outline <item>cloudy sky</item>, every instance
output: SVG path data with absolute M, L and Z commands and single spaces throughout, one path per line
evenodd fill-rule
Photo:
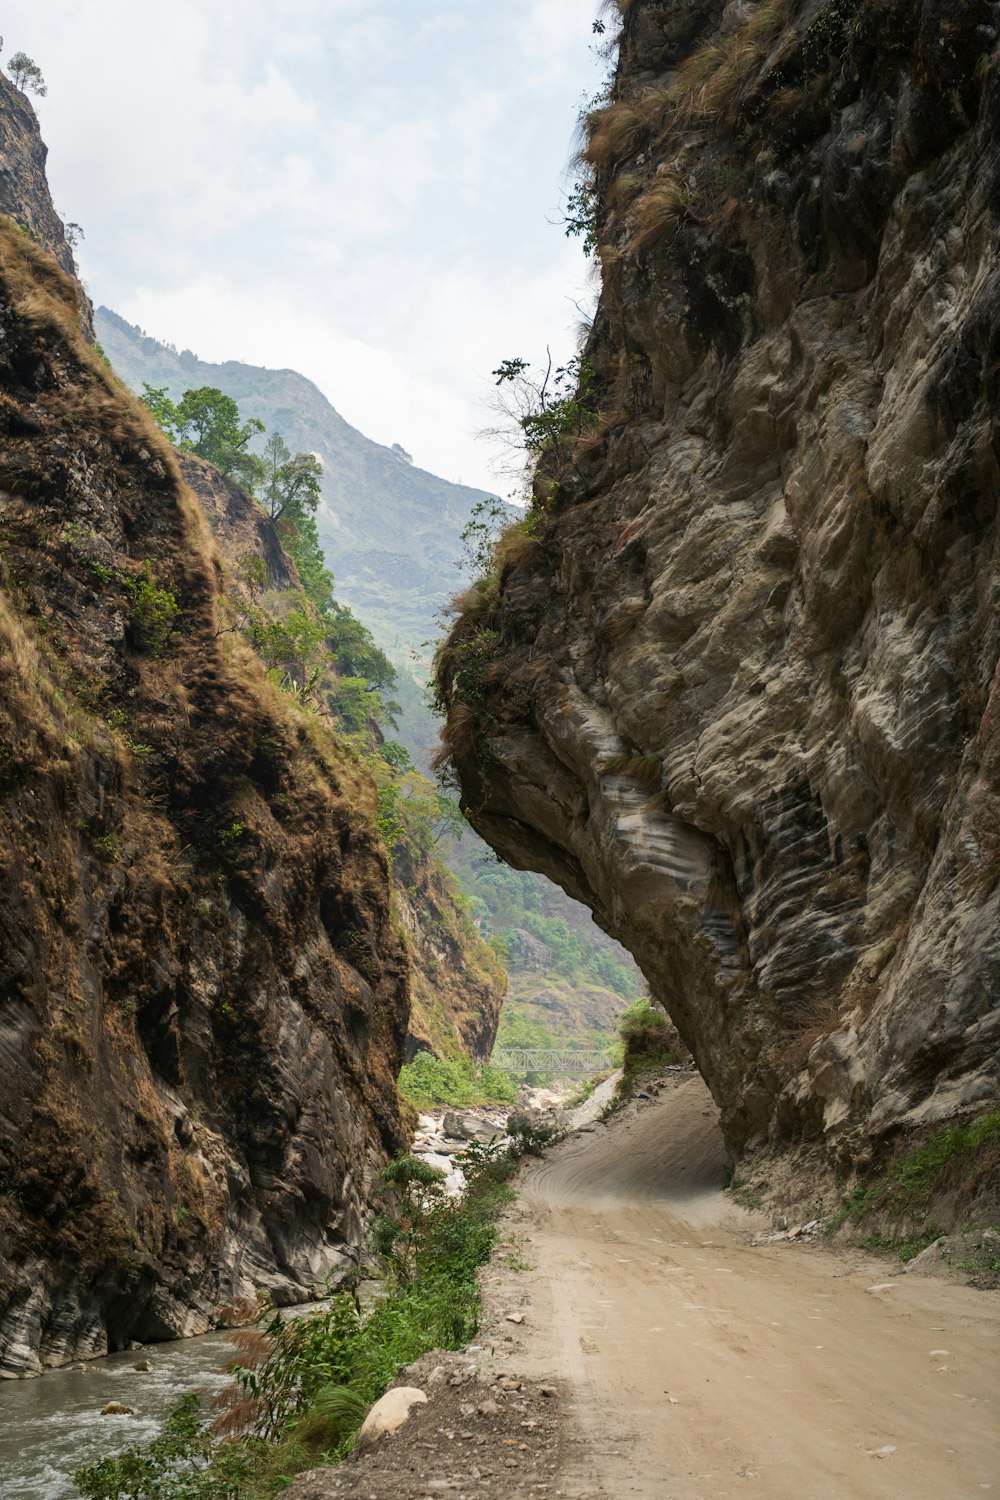
M 606 70 L 592 47 L 597 0 L 176 0 L 165 6 L 125 0 L 9 0 L 4 9 L 5 55 L 23 48 L 41 65 L 49 93 L 37 102 L 56 207 L 87 234 L 77 256 L 91 295 L 163 340 L 212 360 L 231 359 L 298 369 L 313 379 L 347 419 L 380 442 L 401 442 L 422 466 L 452 479 L 503 489 L 489 446 L 475 436 L 489 421 L 490 371 L 505 357 L 571 353 L 593 286 L 581 249 L 559 226 L 577 113 Z

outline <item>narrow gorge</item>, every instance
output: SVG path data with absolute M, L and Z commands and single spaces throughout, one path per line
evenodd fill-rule
M 806 1187 L 873 1166 L 935 1124 L 985 1111 L 997 1100 L 1000 955 L 1000 683 L 997 678 L 1000 304 L 998 7 L 987 0 L 725 4 L 720 0 L 634 0 L 622 5 L 619 62 L 608 96 L 586 118 L 582 162 L 603 283 L 572 426 L 543 451 L 527 519 L 500 539 L 487 574 L 462 597 L 438 670 L 449 714 L 445 738 L 472 825 L 512 864 L 550 875 L 632 952 L 708 1080 L 741 1172 L 765 1184 L 791 1148 Z
M 157 48 L 178 89 L 169 117 L 172 180 L 137 181 L 133 141 L 108 136 L 51 41 L 53 184 L 95 193 L 94 257 L 54 205 L 34 97 L 47 94 L 40 65 L 0 46 L 0 1481 L 0 1500 L 418 1500 L 453 1491 L 458 1500 L 728 1500 L 747 1493 L 937 1500 L 993 1483 L 1000 1271 L 1000 0 L 606 0 L 571 22 L 562 0 L 475 7 L 311 7 L 309 18 L 248 3 L 240 46 L 217 72 L 220 16 L 182 0 L 167 19 L 136 12 L 129 86 Z M 590 79 L 552 251 L 535 254 L 530 221 L 556 94 Z M 484 433 L 522 487 L 502 500 L 469 457 L 475 383 L 502 425 Z M 561 297 L 584 324 L 550 337 L 540 311 Z M 132 90 L 129 131 L 164 123 Z

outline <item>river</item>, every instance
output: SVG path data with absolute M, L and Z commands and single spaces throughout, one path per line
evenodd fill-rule
M 152 1436 L 181 1396 L 192 1388 L 215 1391 L 227 1381 L 220 1368 L 234 1357 L 234 1350 L 225 1333 L 212 1334 L 121 1353 L 88 1362 L 83 1369 L 54 1370 L 36 1379 L 0 1382 L 0 1500 L 69 1500 L 79 1494 L 70 1477 L 77 1468 Z M 101 1416 L 100 1411 L 111 1401 L 133 1407 L 136 1416 Z M 151 1367 L 145 1374 L 134 1367 L 145 1359 Z

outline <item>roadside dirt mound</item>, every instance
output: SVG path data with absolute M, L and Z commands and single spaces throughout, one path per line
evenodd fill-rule
M 383 1437 L 374 1450 L 358 1452 L 338 1469 L 317 1470 L 300 1478 L 287 1493 L 289 1500 L 329 1500 L 332 1496 L 353 1495 L 369 1500 L 424 1500 L 428 1495 L 453 1494 L 479 1500 L 501 1495 L 506 1500 L 537 1500 L 537 1495 L 555 1490 L 568 1458 L 566 1447 L 571 1437 L 564 1408 L 556 1387 L 527 1382 L 502 1370 L 478 1375 L 475 1354 L 462 1356 L 433 1354 L 409 1369 L 402 1383 L 416 1382 L 431 1398 L 426 1406 L 418 1406 L 404 1428 L 395 1436 Z

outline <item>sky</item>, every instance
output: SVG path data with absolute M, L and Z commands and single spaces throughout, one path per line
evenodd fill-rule
M 85 231 L 76 255 L 90 295 L 158 338 L 212 361 L 231 359 L 298 370 L 312 378 L 346 419 L 378 442 L 403 444 L 419 465 L 450 479 L 508 493 L 497 445 L 476 435 L 493 423 L 490 372 L 505 358 L 544 359 L 547 344 L 559 359 L 573 352 L 594 299 L 593 270 L 558 221 L 573 177 L 569 167 L 579 108 L 599 87 L 608 65 L 596 55 L 591 27 L 599 0 L 172 0 L 164 6 L 134 0 L 7 0 L 4 11 L 5 56 L 23 49 L 40 65 L 49 93 L 34 101 L 49 150 L 48 173 L 56 208 Z

